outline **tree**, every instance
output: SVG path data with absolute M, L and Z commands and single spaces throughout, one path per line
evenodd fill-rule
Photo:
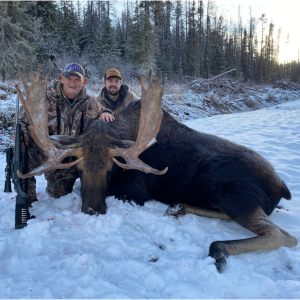
M 184 35 L 183 22 L 182 15 L 183 13 L 181 0 L 176 2 L 175 11 L 175 25 L 173 30 L 174 42 L 174 46 L 172 50 L 173 54 L 172 53 L 173 61 L 173 69 L 176 74 L 182 74 L 183 60 L 184 47 L 185 43 L 184 44 L 185 39 Z
M 0 4 L 0 72 L 2 80 L 6 80 L 7 76 L 15 77 L 20 66 L 24 66 L 29 63 L 34 61 L 35 57 L 33 54 L 35 50 L 35 45 L 31 42 L 33 41 L 32 37 L 34 34 L 35 26 L 32 20 L 23 12 L 26 8 L 26 3 L 18 1 L 2 1 Z
M 207 6 L 206 25 L 206 33 L 205 52 L 205 62 L 206 76 L 208 80 L 210 76 L 210 52 L 211 48 L 210 39 L 211 25 L 210 16 L 212 5 L 212 4 L 211 0 L 208 0 Z
M 133 20 L 133 25 L 132 34 L 130 38 L 131 42 L 131 54 L 132 60 L 135 66 L 138 66 L 138 74 L 148 75 L 149 70 L 156 70 L 156 62 L 155 62 L 157 51 L 157 40 L 158 38 L 155 32 L 154 25 L 153 15 L 152 10 L 154 3 L 149 1 L 141 1 L 140 5 L 136 3 Z
M 43 64 L 43 68 L 47 70 L 48 75 L 52 66 L 49 59 L 49 55 L 56 53 L 59 47 L 58 42 L 57 24 L 57 20 L 58 8 L 55 2 L 47 1 L 37 1 L 36 3 L 32 2 L 34 5 L 29 6 L 26 11 L 34 22 L 35 22 L 36 26 L 34 37 L 35 46 L 36 50 L 36 64 L 41 65 Z
M 248 60 L 249 60 L 248 51 L 248 36 L 246 28 L 244 31 L 241 47 L 241 67 L 243 75 L 245 81 L 248 81 L 249 77 Z
M 264 27 L 267 22 L 266 14 L 262 14 L 260 18 L 259 19 L 261 22 L 262 29 L 261 34 L 261 46 L 260 63 L 260 75 L 261 85 L 263 81 L 262 77 L 263 79 L 263 42 L 264 38 L 263 40 L 263 35 L 265 27 Z
M 59 33 L 58 38 L 60 42 L 59 45 L 59 53 L 68 53 L 69 56 L 79 55 L 80 28 L 75 9 L 75 7 L 72 1 L 60 1 L 60 11 L 61 15 L 59 25 Z M 67 29 L 66 26 L 66 21 L 67 23 Z
M 197 30 L 197 52 L 195 62 L 196 65 L 195 70 L 195 77 L 200 77 L 203 71 L 202 60 L 203 60 L 203 56 L 204 36 L 204 26 L 203 22 L 204 14 L 204 8 L 203 1 L 201 0 L 198 3 L 197 15 L 198 19 Z
M 100 41 L 99 41 L 101 44 L 100 48 L 100 52 L 101 56 L 110 54 L 119 55 L 119 51 L 117 41 L 115 37 L 114 31 L 111 25 L 111 22 L 108 16 L 107 16 L 102 23 L 102 36 Z

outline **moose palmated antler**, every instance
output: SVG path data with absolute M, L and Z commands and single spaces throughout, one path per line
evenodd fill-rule
M 29 126 L 30 132 L 34 140 L 37 144 L 45 153 L 48 157 L 48 160 L 41 166 L 26 174 L 21 174 L 18 170 L 18 176 L 21 178 L 28 178 L 35 175 L 40 175 L 47 171 L 55 169 L 63 169 L 68 168 L 78 163 L 82 158 L 82 152 L 80 148 L 63 150 L 57 148 L 51 143 L 48 130 L 48 113 L 46 100 L 47 80 L 47 74 L 43 82 L 40 79 L 40 67 L 38 68 L 36 77 L 34 77 L 31 67 L 29 67 L 30 85 L 27 85 L 23 76 L 19 70 L 19 74 L 24 86 L 26 94 L 26 101 L 24 98 L 18 85 L 15 86 L 17 90 L 20 99 L 25 110 L 31 126 Z M 61 163 L 63 159 L 70 156 L 81 157 L 73 162 L 65 164 Z
M 114 157 L 118 156 L 123 158 L 126 162 L 126 164 L 121 163 L 114 158 L 113 159 L 116 164 L 122 168 L 139 170 L 146 173 L 152 173 L 158 175 L 162 175 L 166 173 L 168 169 L 168 167 L 161 171 L 157 170 L 142 162 L 138 157 L 143 152 L 157 142 L 156 137 L 159 131 L 163 115 L 161 108 L 162 97 L 164 89 L 163 87 L 159 92 L 159 85 L 161 77 L 160 76 L 155 87 L 153 87 L 152 74 L 152 70 L 149 73 L 149 81 L 148 88 L 146 91 L 144 85 L 143 75 L 141 81 L 142 92 L 141 101 L 141 109 L 138 135 L 135 143 L 130 149 L 110 149 L 110 155 Z

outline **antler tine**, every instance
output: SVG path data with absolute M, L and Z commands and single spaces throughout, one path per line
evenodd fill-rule
M 26 88 L 27 86 L 27 84 L 21 72 L 19 70 L 18 72 L 24 87 Z
M 152 76 L 152 72 L 150 70 L 149 75 L 149 81 L 147 90 L 145 90 L 144 85 L 143 76 L 141 79 L 142 92 L 141 103 L 141 112 L 140 116 L 139 129 L 137 139 L 135 143 L 131 148 L 127 149 L 110 149 L 110 156 L 119 156 L 124 158 L 127 164 L 122 164 L 113 158 L 114 162 L 121 167 L 125 169 L 134 169 L 142 171 L 146 173 L 152 173 L 158 175 L 166 174 L 167 168 L 161 171 L 155 169 L 147 165 L 141 161 L 138 157 L 141 153 L 150 147 L 157 142 L 156 137 L 159 130 L 163 115 L 161 108 L 162 97 L 163 93 L 162 94 L 163 89 L 159 93 L 159 83 L 153 88 Z
M 81 156 L 82 154 L 82 148 L 72 149 L 71 149 L 63 151 L 64 150 L 58 149 L 57 150 L 56 155 L 57 155 L 54 160 L 52 156 L 52 158 L 47 160 L 46 162 L 29 173 L 23 174 L 18 171 L 17 173 L 19 177 L 23 179 L 33 177 L 31 176 L 41 175 L 47 171 L 50 171 L 56 169 L 65 169 L 77 164 L 77 163 L 83 159 L 83 156 L 76 160 L 76 161 L 64 164 L 63 164 L 59 162 L 69 156 Z
M 28 109 L 26 101 L 23 96 L 21 92 L 20 88 L 18 84 L 16 84 L 15 87 L 17 91 L 18 95 L 25 110 L 28 117 L 30 123 L 32 123 L 32 119 L 30 113 L 29 114 Z M 24 78 L 22 75 L 21 78 L 22 82 L 24 79 Z M 27 84 L 26 86 L 24 85 L 25 87 L 25 91 L 27 88 Z M 20 72 L 19 70 L 19 74 L 21 74 Z
M 30 79 L 31 82 L 35 81 L 34 75 L 31 67 L 32 66 L 28 66 L 29 71 Z
M 155 89 L 156 88 L 157 91 L 159 89 L 159 85 L 161 80 L 161 76 L 159 76 Z
M 82 158 L 82 151 L 81 147 L 76 150 L 65 150 L 56 148 L 51 142 L 48 130 L 48 112 L 46 100 L 47 78 L 47 74 L 43 82 L 40 79 L 41 70 L 39 66 L 35 79 L 31 67 L 29 67 L 30 85 L 27 86 L 23 76 L 19 71 L 20 76 L 25 87 L 26 95 L 26 101 L 24 98 L 18 85 L 16 85 L 17 91 L 25 110 L 31 126 L 29 126 L 30 132 L 34 140 L 41 149 L 45 152 L 49 159 L 42 165 L 29 173 L 18 176 L 21 178 L 27 178 L 35 175 L 39 175 L 47 171 L 55 169 L 62 169 L 67 168 L 79 162 Z M 61 161 L 68 156 L 72 156 L 81 157 L 77 160 L 69 164 L 62 164 Z
M 162 97 L 164 92 L 164 87 L 163 87 L 160 92 L 160 97 Z

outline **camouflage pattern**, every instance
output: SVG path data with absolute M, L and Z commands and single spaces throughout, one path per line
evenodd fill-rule
M 106 111 L 95 99 L 85 94 L 84 88 L 82 89 L 77 98 L 71 103 L 64 96 L 62 92 L 62 85 L 60 81 L 47 89 L 48 123 L 49 135 L 54 135 L 58 133 L 57 122 L 57 111 L 56 106 L 58 106 L 60 110 L 60 135 L 79 135 L 82 115 L 83 113 L 83 122 L 84 124 L 83 131 L 96 119 L 100 116 L 101 113 Z M 55 170 L 44 173 L 47 181 L 47 193 L 52 197 L 58 198 L 71 192 L 75 181 L 78 177 L 78 172 L 76 166 L 63 170 Z M 38 147 L 31 137 L 28 127 L 30 126 L 24 107 L 21 107 L 19 115 L 19 122 L 24 133 L 25 133 L 29 136 L 28 155 L 28 170 L 31 171 L 45 162 L 48 159 L 43 150 Z M 34 177 L 28 179 L 28 189 L 29 203 L 36 201 L 36 181 Z
M 46 191 L 51 197 L 58 198 L 72 192 L 73 186 L 76 180 L 79 176 L 76 166 L 71 167 L 66 169 L 60 170 L 60 169 L 49 171 L 44 173 L 47 183 Z M 47 157 L 42 150 L 38 147 L 36 143 L 32 143 L 28 148 L 28 167 L 29 171 L 33 170 L 43 164 L 47 159 Z M 36 181 L 35 177 L 31 177 L 28 181 L 28 198 L 29 204 L 37 200 L 36 189 Z M 24 149 L 23 154 L 24 156 Z
M 101 113 L 106 111 L 95 99 L 85 94 L 84 89 L 82 89 L 78 96 L 71 104 L 68 99 L 63 96 L 62 91 L 62 85 L 60 81 L 54 84 L 54 86 L 49 87 L 47 91 L 48 120 L 49 135 L 57 134 L 57 113 L 56 106 L 58 106 L 60 110 L 60 135 L 80 135 L 80 129 L 81 117 L 83 113 L 84 131 L 89 126 L 94 119 L 98 118 Z M 21 107 L 19 115 L 19 122 L 24 133 L 30 134 L 28 129 L 29 123 L 24 107 Z
M 127 89 L 127 93 L 126 97 L 121 100 L 117 102 L 117 107 L 114 111 L 109 101 L 105 98 L 104 93 L 104 88 L 102 89 L 100 94 L 97 99 L 98 102 L 107 110 L 113 111 L 115 113 L 119 111 L 128 105 L 129 103 L 138 99 L 137 95 L 133 92 L 131 91 L 129 86 L 123 83 L 122 85 L 126 87 Z

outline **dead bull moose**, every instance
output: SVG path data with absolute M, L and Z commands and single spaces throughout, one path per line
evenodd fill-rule
M 174 119 L 169 113 L 161 109 L 163 90 L 159 91 L 159 82 L 153 87 L 151 72 L 149 79 L 148 89 L 144 89 L 143 78 L 141 82 L 142 92 L 141 101 L 136 101 L 118 113 L 113 123 L 107 123 L 100 120 L 95 121 L 81 136 L 52 136 L 50 141 L 47 126 L 47 109 L 45 99 L 46 95 L 47 75 L 44 81 L 40 81 L 40 68 L 35 79 L 31 69 L 29 69 L 31 82 L 29 87 L 20 73 L 26 92 L 26 101 L 16 85 L 19 95 L 31 122 L 31 133 L 35 141 L 47 154 L 48 160 L 45 164 L 25 175 L 19 174 L 24 178 L 41 174 L 48 170 L 68 167 L 72 164 L 76 164 L 81 175 L 82 193 L 82 211 L 86 213 L 106 214 L 106 195 L 117 195 L 121 197 L 133 199 L 140 205 L 151 198 L 170 205 L 165 214 L 174 216 L 189 214 L 234 221 L 258 236 L 241 240 L 215 241 L 210 246 L 208 255 L 216 259 L 216 267 L 221 272 L 226 265 L 226 256 L 258 250 L 273 250 L 282 246 L 291 247 L 297 245 L 296 238 L 273 223 L 268 217 L 282 198 L 291 199 L 290 190 L 279 177 L 270 163 L 253 150 L 221 138 L 193 130 Z M 68 165 L 60 162 L 67 156 L 76 156 L 78 160 Z

